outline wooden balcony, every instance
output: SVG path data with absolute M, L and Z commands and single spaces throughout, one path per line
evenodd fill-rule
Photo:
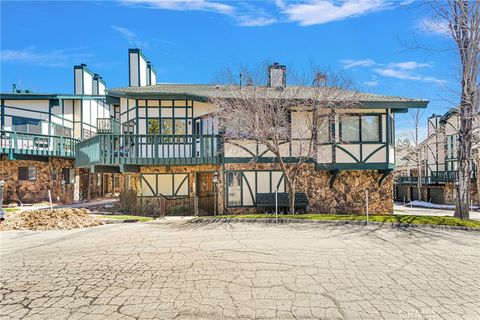
M 458 182 L 458 171 L 433 171 L 430 176 L 425 177 L 421 177 L 421 185 L 441 184 L 454 182 Z M 404 177 L 399 177 L 398 182 L 403 185 L 408 184 L 417 184 L 418 177 L 412 176 L 408 176 Z M 473 169 L 471 177 L 472 182 L 477 179 L 477 171 Z
M 27 133 L 23 133 L 10 131 L 0 130 L 0 154 L 8 154 L 10 159 L 14 159 L 16 155 L 25 155 L 42 156 L 57 157 L 74 158 L 75 146 L 78 140 L 73 138 L 50 135 L 46 135 Z
M 155 135 L 123 134 L 100 134 L 96 136 L 80 142 L 76 146 L 76 166 L 81 167 L 88 167 L 92 165 L 103 165 L 107 166 L 126 165 L 183 165 L 206 164 L 215 164 L 219 163 L 219 139 L 217 135 Z
M 112 118 L 97 118 L 97 131 L 99 134 L 108 133 L 116 134 L 120 133 L 120 123 L 116 120 Z

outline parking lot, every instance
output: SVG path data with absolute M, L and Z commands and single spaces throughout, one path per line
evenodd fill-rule
M 297 319 L 480 319 L 480 234 L 476 232 L 450 231 L 435 229 L 397 229 L 382 227 L 313 225 L 307 224 L 273 225 L 239 223 L 231 224 L 193 224 L 181 219 L 165 219 L 160 222 L 110 225 L 66 231 L 22 232 L 1 232 L 1 278 L 0 318 L 5 319 L 33 318 L 38 319 L 118 319 L 258 319 L 262 318 Z

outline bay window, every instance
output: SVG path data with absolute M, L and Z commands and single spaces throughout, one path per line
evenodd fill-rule
M 361 140 L 363 141 L 372 142 L 376 142 L 380 141 L 380 117 L 377 115 L 371 115 L 369 116 L 361 116 Z
M 360 140 L 360 120 L 359 122 L 360 117 L 355 115 L 346 115 L 341 117 L 341 142 L 345 142 L 349 143 L 354 142 L 359 142 Z
M 340 122 L 340 138 L 341 142 L 347 143 L 370 142 L 381 142 L 381 136 L 380 115 L 342 115 Z

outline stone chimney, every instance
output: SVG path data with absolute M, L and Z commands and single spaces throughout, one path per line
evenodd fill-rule
M 313 86 L 326 86 L 327 82 L 327 77 L 324 73 L 318 72 L 317 72 L 313 81 Z
M 281 87 L 286 87 L 286 67 L 285 65 L 281 65 L 277 62 L 276 62 L 268 67 L 268 87 L 278 88 Z

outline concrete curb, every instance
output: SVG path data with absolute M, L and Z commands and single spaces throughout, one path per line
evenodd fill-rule
M 190 223 L 254 223 L 273 224 L 302 223 L 334 225 L 334 226 L 343 225 L 353 225 L 366 226 L 366 221 L 333 220 L 311 220 L 295 219 L 279 218 L 277 223 L 276 218 L 200 218 L 196 218 L 188 221 Z M 369 222 L 370 225 L 381 227 L 398 228 L 409 228 L 432 229 L 456 230 L 480 232 L 480 228 L 460 226 L 437 225 L 433 224 L 410 224 L 386 222 Z

